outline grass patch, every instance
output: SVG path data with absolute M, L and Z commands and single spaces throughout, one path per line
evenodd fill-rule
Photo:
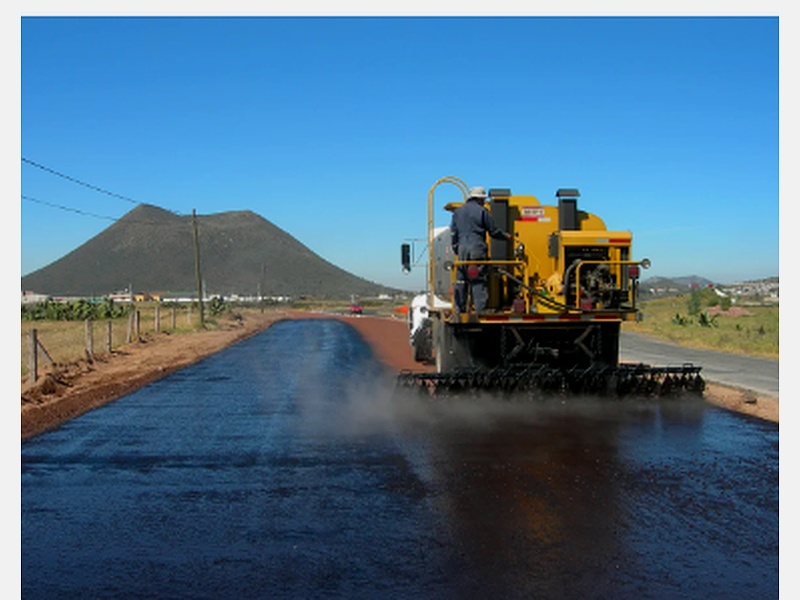
M 622 330 L 645 334 L 686 346 L 777 359 L 779 355 L 779 307 L 766 305 L 735 306 L 733 315 L 722 313 L 714 316 L 715 306 L 713 298 L 683 295 L 647 301 L 640 304 L 643 317 L 642 322 L 625 322 Z M 745 309 L 748 314 L 735 315 L 736 309 Z
M 36 328 L 38 341 L 56 363 L 70 363 L 85 358 L 87 343 L 86 325 L 84 321 L 70 321 L 38 320 L 36 321 L 21 321 L 21 377 L 26 377 L 29 371 L 30 331 Z M 176 306 L 174 312 L 171 306 L 160 306 L 159 311 L 158 327 L 156 327 L 156 305 L 152 303 L 143 303 L 136 306 L 139 313 L 139 334 L 143 335 L 157 331 L 175 334 L 182 334 L 196 331 L 199 327 L 199 312 L 196 307 Z M 93 351 L 96 356 L 102 356 L 108 352 L 108 323 L 111 322 L 111 351 L 117 350 L 128 342 L 129 316 L 120 318 L 95 320 L 92 324 L 92 335 Z M 213 317 L 205 313 L 206 329 L 213 329 L 216 325 Z M 47 360 L 43 357 L 39 357 L 39 364 L 44 366 Z

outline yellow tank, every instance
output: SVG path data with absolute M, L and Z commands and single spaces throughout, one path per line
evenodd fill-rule
M 637 318 L 636 296 L 640 268 L 649 266 L 649 261 L 632 259 L 630 231 L 609 231 L 600 216 L 578 209 L 579 192 L 575 189 L 558 189 L 554 204 L 544 205 L 534 195 L 514 195 L 507 189 L 490 189 L 485 206 L 498 227 L 513 236 L 509 241 L 487 237 L 489 259 L 480 261 L 460 261 L 450 246 L 450 231 L 447 227 L 433 228 L 433 219 L 429 217 L 429 313 L 431 317 L 430 347 L 440 372 L 468 366 L 493 368 L 514 361 L 529 364 L 544 362 L 566 366 L 603 365 L 616 366 L 618 362 L 618 340 L 621 321 Z M 470 301 L 466 312 L 457 313 L 453 297 L 458 269 L 462 265 L 483 266 L 487 272 L 489 297 L 486 309 L 476 314 Z M 464 203 L 447 203 L 444 210 L 453 211 Z M 429 197 L 429 212 L 432 206 L 432 193 Z
M 558 205 L 544 205 L 533 195 L 512 195 L 508 189 L 491 189 L 486 207 L 500 228 L 510 232 L 514 238 L 512 243 L 487 238 L 490 258 L 486 261 L 469 261 L 490 266 L 491 297 L 488 308 L 490 313 L 582 314 L 587 315 L 603 313 L 604 319 L 613 315 L 622 320 L 636 318 L 636 288 L 641 266 L 649 267 L 649 261 L 631 260 L 631 231 L 609 231 L 600 216 L 577 209 L 578 190 L 557 190 Z M 453 211 L 463 203 L 449 203 L 444 209 Z M 457 259 L 451 258 L 454 268 L 460 264 Z M 524 301 L 524 310 L 520 310 L 520 305 L 518 298 Z M 467 313 L 462 319 L 475 319 Z M 456 267 L 450 271 L 454 280 Z

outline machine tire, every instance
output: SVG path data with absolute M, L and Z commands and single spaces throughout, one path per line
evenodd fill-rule
M 433 354 L 432 333 L 432 321 L 426 318 L 415 333 L 412 342 L 414 360 L 418 362 L 429 363 L 434 360 Z

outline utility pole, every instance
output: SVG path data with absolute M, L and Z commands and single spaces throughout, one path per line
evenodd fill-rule
M 195 265 L 195 270 L 199 307 L 200 328 L 204 330 L 204 314 L 203 297 L 202 282 L 200 264 L 199 248 L 197 222 L 195 209 L 194 208 L 192 214 L 193 234 L 193 238 Z

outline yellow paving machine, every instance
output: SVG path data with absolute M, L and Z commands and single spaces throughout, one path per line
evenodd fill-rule
M 413 300 L 409 309 L 410 342 L 416 361 L 436 365 L 436 372 L 402 372 L 397 384 L 435 394 L 474 390 L 529 391 L 660 395 L 677 392 L 702 392 L 704 384 L 699 367 L 689 364 L 659 367 L 619 362 L 621 322 L 641 318 L 636 302 L 640 274 L 651 265 L 648 259 L 633 258 L 631 231 L 608 230 L 601 217 L 578 208 L 578 189 L 558 189 L 553 205 L 544 205 L 533 195 L 514 195 L 510 189 L 490 189 L 485 205 L 498 228 L 511 234 L 509 240 L 487 239 L 488 255 L 485 260 L 460 260 L 453 249 L 451 227 L 434 227 L 434 190 L 444 182 L 458 186 L 466 202 L 469 189 L 461 179 L 446 176 L 432 186 L 428 194 L 427 291 Z M 459 272 L 471 273 L 470 267 L 481 268 L 489 298 L 483 311 L 477 313 L 469 296 L 465 311 L 458 310 L 454 296 Z M 410 244 L 404 242 L 401 253 L 404 271 L 412 269 Z M 443 208 L 452 212 L 464 202 L 451 202 Z

